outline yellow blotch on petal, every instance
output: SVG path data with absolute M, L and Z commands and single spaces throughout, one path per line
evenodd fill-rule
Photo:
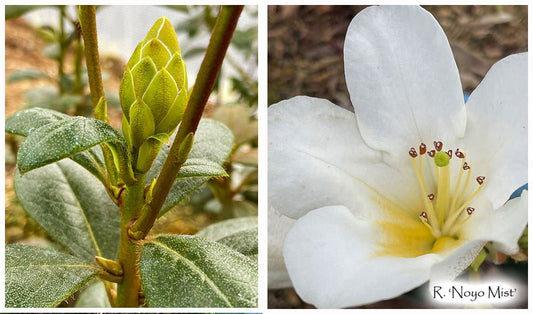
M 378 256 L 413 257 L 421 256 L 430 252 L 433 246 L 435 239 L 428 228 L 419 222 L 418 217 L 412 217 L 407 213 L 393 204 L 383 199 L 376 200 L 383 211 L 383 219 L 377 219 L 376 223 L 380 234 L 376 235 L 381 239 L 379 242 L 380 248 L 374 253 Z

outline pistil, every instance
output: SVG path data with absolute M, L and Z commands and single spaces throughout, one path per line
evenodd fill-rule
M 435 164 L 437 168 L 437 208 L 439 223 L 442 227 L 444 220 L 448 214 L 449 197 L 450 183 L 450 169 L 449 165 L 450 157 L 445 153 L 439 150 L 434 157 Z M 442 147 L 442 144 L 439 145 Z

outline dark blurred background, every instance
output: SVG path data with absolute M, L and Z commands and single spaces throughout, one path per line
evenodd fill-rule
M 367 6 L 268 6 L 268 105 L 299 95 L 305 95 L 327 99 L 340 106 L 353 111 L 344 79 L 343 48 L 346 31 L 352 18 Z M 432 13 L 443 28 L 450 42 L 460 73 L 464 92 L 468 94 L 477 86 L 491 66 L 497 61 L 511 54 L 528 51 L 528 13 L 527 6 L 479 6 L 422 6 Z M 428 308 L 433 306 L 424 302 L 421 297 L 421 291 L 428 289 L 427 284 L 398 298 L 364 306 L 361 308 Z M 480 269 L 481 275 L 504 273 L 512 277 L 519 278 L 521 287 L 527 291 L 527 262 L 518 263 L 509 259 L 505 264 L 498 266 L 485 262 Z M 313 308 L 313 306 L 302 302 L 293 289 L 268 290 L 268 308 Z M 523 303 L 512 305 L 521 308 L 527 308 L 527 299 Z

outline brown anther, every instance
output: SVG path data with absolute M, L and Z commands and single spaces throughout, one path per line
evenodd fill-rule
M 470 167 L 466 162 L 465 162 L 463 166 L 463 170 L 465 170 L 465 171 L 471 168 Z
M 409 154 L 412 158 L 416 158 L 418 154 L 417 153 L 414 147 L 411 147 L 410 151 L 409 149 Z
M 423 212 L 418 216 L 424 219 L 426 222 L 428 219 L 428 217 L 426 212 Z
M 421 155 L 422 155 L 426 153 L 426 145 L 423 143 L 421 143 L 419 147 L 420 156 Z
M 476 180 L 478 183 L 478 184 L 482 185 L 484 183 L 485 177 L 483 176 L 478 176 L 476 179 Z
M 433 158 L 435 156 L 436 152 L 435 150 L 432 150 L 428 152 L 428 155 Z
M 434 145 L 436 150 L 439 151 L 441 151 L 443 146 L 443 143 L 440 141 L 434 141 Z
M 427 196 L 430 201 L 433 201 L 435 197 L 435 195 L 431 193 L 432 194 L 428 194 Z
M 455 154 L 458 158 L 463 159 L 465 157 L 463 152 L 460 151 L 459 148 L 457 148 Z
M 466 210 L 468 214 L 468 215 L 472 215 L 475 210 L 476 209 L 472 207 L 468 207 Z
M 447 153 L 451 160 L 453 153 L 453 151 L 452 150 L 448 150 Z

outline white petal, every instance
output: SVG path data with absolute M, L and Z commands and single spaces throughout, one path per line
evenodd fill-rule
M 510 56 L 501 60 L 491 68 L 484 79 L 471 95 L 466 105 L 468 116 L 467 129 L 465 135 L 465 148 L 468 162 L 476 175 L 487 176 L 486 185 L 483 189 L 481 194 L 492 202 L 493 208 L 499 208 L 505 202 L 515 190 L 527 182 L 527 157 L 528 153 L 527 130 L 527 106 L 528 92 L 527 53 Z
M 527 224 L 528 216 L 528 191 L 524 190 L 521 196 L 508 201 L 504 206 L 496 210 L 491 210 L 490 213 L 483 215 L 481 219 L 471 223 L 467 223 L 464 227 L 464 231 L 461 237 L 472 239 L 488 241 L 493 241 L 497 250 L 509 255 L 517 253 L 519 248 L 517 243 L 523 232 Z
M 285 237 L 296 221 L 281 214 L 269 205 L 268 212 L 268 289 L 277 289 L 291 287 L 292 285 L 283 259 L 282 250 Z
M 412 166 L 399 169 L 391 167 L 383 162 L 381 154 L 369 148 L 362 140 L 357 127 L 354 114 L 333 104 L 326 100 L 300 96 L 272 105 L 269 109 L 269 162 L 268 166 L 269 196 L 269 203 L 283 214 L 292 218 L 298 218 L 315 208 L 331 205 L 343 205 L 354 209 L 357 199 L 367 194 L 369 189 L 382 194 L 394 203 L 406 206 L 415 204 L 420 201 L 419 195 L 412 192 L 418 185 Z M 405 161 L 410 162 L 408 156 Z
M 438 139 L 448 145 L 464 133 L 466 119 L 463 96 L 458 71 L 448 41 L 441 27 L 429 12 L 417 6 L 382 6 L 366 8 L 352 20 L 347 33 L 344 50 L 345 70 L 346 80 L 352 103 L 354 106 L 362 136 L 369 146 L 393 154 L 386 160 L 392 163 L 397 156 L 403 157 L 412 145 L 416 147 L 420 142 L 429 144 Z
M 431 269 L 431 275 L 430 286 L 440 283 L 448 282 L 454 279 L 466 269 L 471 264 L 485 244 L 487 242 L 480 240 L 475 241 L 469 241 L 453 251 L 440 262 L 434 265 Z
M 320 308 L 336 308 L 360 305 L 398 296 L 420 285 L 429 279 L 430 266 L 440 258 L 437 254 L 429 254 L 413 258 L 404 258 L 378 255 L 379 245 L 380 236 L 375 224 L 357 219 L 346 207 L 334 206 L 314 210 L 298 220 L 286 237 L 284 249 L 285 262 L 296 291 L 303 300 Z

